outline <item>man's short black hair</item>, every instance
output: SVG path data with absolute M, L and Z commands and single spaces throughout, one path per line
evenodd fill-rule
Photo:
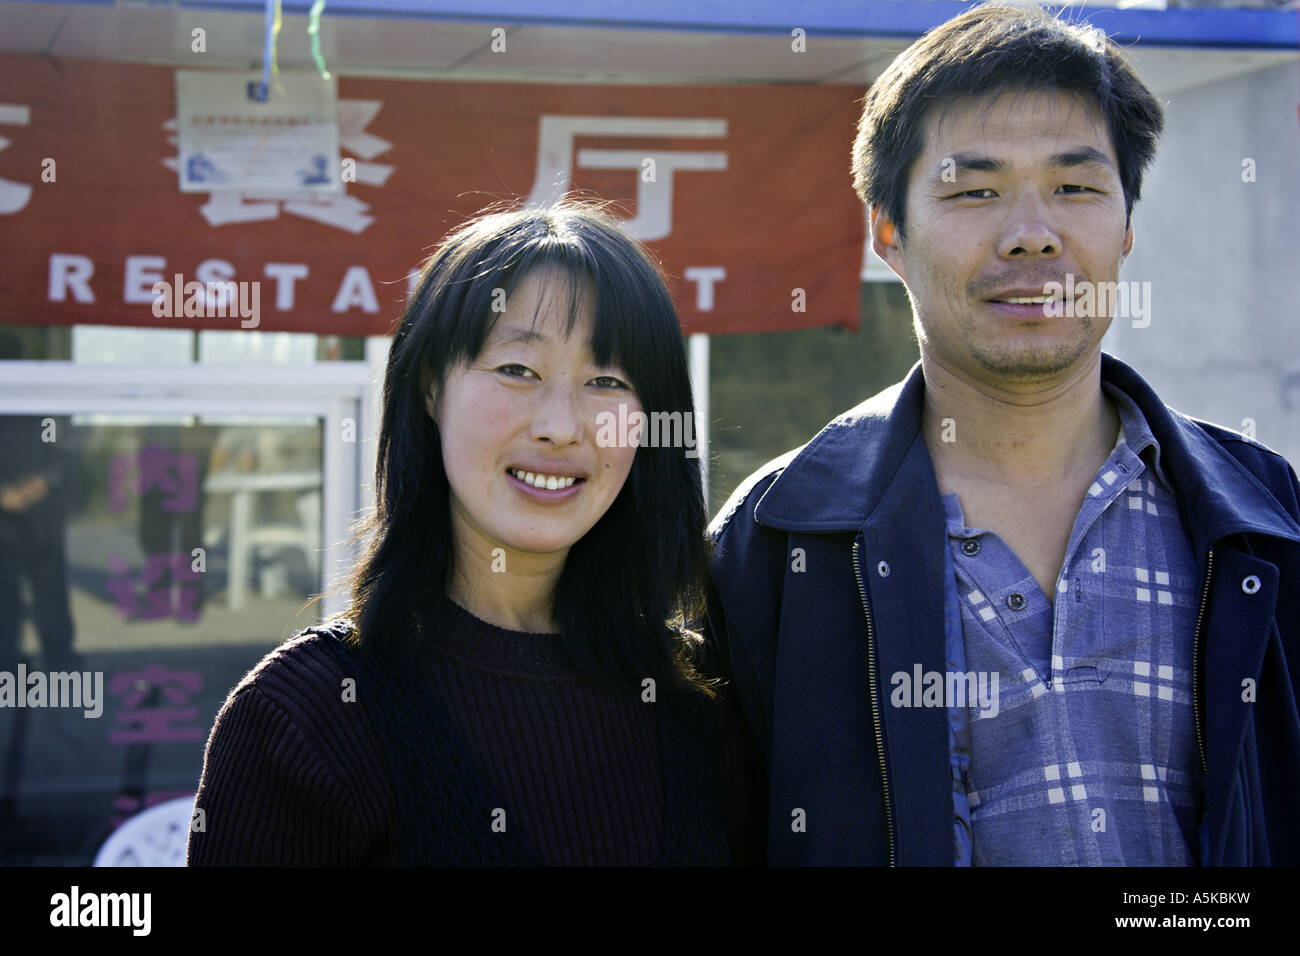
M 1117 159 L 1128 221 L 1139 195 L 1143 173 L 1153 158 L 1164 123 L 1164 109 L 1105 34 L 1092 26 L 1063 22 L 1037 7 L 994 2 L 972 8 L 922 36 L 893 61 L 868 91 L 853 150 L 852 169 L 855 190 L 865 204 L 882 206 L 903 235 L 909 171 L 920 152 L 925 121 L 936 106 L 944 108 L 960 97 L 981 97 L 1006 91 L 1052 90 L 1077 94 L 1096 104 L 1107 126 Z

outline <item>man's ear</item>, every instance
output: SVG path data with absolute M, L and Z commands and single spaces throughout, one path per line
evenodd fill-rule
M 906 278 L 901 252 L 901 238 L 898 234 L 897 227 L 882 206 L 873 204 L 870 208 L 870 217 L 872 248 L 876 255 L 886 262 L 899 278 L 905 282 Z
M 1121 266 L 1131 251 L 1134 243 L 1134 231 L 1130 220 L 1126 228 L 1125 236 L 1121 254 L 1120 263 Z

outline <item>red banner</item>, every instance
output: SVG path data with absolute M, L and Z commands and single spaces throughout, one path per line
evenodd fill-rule
M 174 72 L 168 67 L 4 55 L 0 57 L 0 322 L 246 329 L 233 300 L 223 315 L 187 314 L 183 283 L 231 282 L 259 293 L 258 329 L 348 335 L 389 333 L 406 297 L 409 276 L 443 234 L 493 200 L 534 198 L 568 188 L 620 202 L 628 229 L 645 240 L 665 264 L 686 332 L 764 331 L 839 324 L 856 329 L 863 236 L 862 208 L 850 188 L 848 166 L 860 90 L 843 86 L 604 86 L 413 81 L 343 77 L 338 88 L 343 195 L 295 201 L 222 193 L 182 193 L 178 190 Z M 175 286 L 163 303 L 153 287 L 159 281 Z

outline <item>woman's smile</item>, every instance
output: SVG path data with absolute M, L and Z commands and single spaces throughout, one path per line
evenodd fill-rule
M 547 503 L 553 503 L 565 501 L 578 495 L 586 484 L 586 478 L 577 478 L 570 475 L 507 469 L 506 478 L 522 495 L 532 501 Z

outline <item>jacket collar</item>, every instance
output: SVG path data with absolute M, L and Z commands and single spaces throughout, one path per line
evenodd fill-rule
M 902 463 L 919 436 L 924 394 L 924 378 L 919 361 L 904 379 L 835 419 L 792 457 L 755 506 L 755 521 L 776 529 L 799 532 L 856 532 L 871 519 L 892 485 Z M 1300 542 L 1300 526 L 1251 473 L 1194 420 L 1168 408 L 1134 369 L 1103 352 L 1100 377 L 1126 393 L 1140 409 L 1161 449 L 1161 461 L 1190 520 L 1207 542 L 1240 533 L 1265 534 Z

